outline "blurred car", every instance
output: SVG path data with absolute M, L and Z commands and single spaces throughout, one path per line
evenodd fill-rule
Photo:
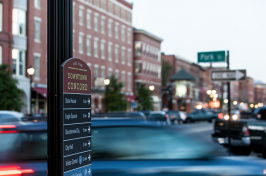
M 94 119 L 92 122 L 92 159 L 92 174 L 95 176 L 104 176 L 108 175 L 119 176 L 166 176 L 189 175 L 205 176 L 208 175 L 263 175 L 266 167 L 261 161 L 250 158 L 248 159 L 244 157 L 239 158 L 235 157 L 221 157 L 223 158 L 214 157 L 213 149 L 205 144 L 200 142 L 196 139 L 184 134 L 182 130 L 178 130 L 177 126 L 161 126 L 154 123 L 132 121 L 117 119 Z
M 0 111 L 0 123 L 15 122 L 22 121 L 22 119 L 24 116 L 24 114 L 19 112 L 11 111 Z
M 185 134 L 175 126 L 163 126 L 148 122 L 122 118 L 111 118 L 107 119 L 99 118 L 92 118 L 92 175 L 97 176 L 104 176 L 108 175 L 121 176 L 164 176 L 187 175 L 199 175 L 203 176 L 210 175 L 263 175 L 265 167 L 260 161 L 250 158 L 247 160 L 239 160 L 244 158 L 217 158 L 213 156 L 213 150 L 208 146 Z M 35 123 L 29 122 L 21 122 L 0 127 L 0 138 L 1 142 L 0 149 L 0 175 L 11 176 L 42 176 L 47 175 L 47 122 L 41 122 Z
M 166 111 L 169 116 L 170 120 L 172 124 L 176 124 L 183 123 L 186 119 L 186 114 L 184 112 L 175 110 L 169 110 L 171 111 Z
M 171 120 L 170 117 L 169 112 L 163 111 L 153 111 L 147 116 L 147 120 L 149 121 L 153 121 L 158 122 L 162 124 L 171 124 Z
M 3 124 L 0 125 L 0 139 L 1 143 L 0 148 L 0 175 L 11 176 L 42 176 L 47 175 L 47 123 L 19 122 Z
M 205 109 L 198 109 L 193 112 L 188 114 L 187 115 L 186 122 L 188 123 L 198 121 L 204 121 L 213 122 L 221 116 L 222 118 L 223 114 L 221 113 L 216 113 L 209 111 Z
M 146 117 L 144 113 L 142 112 L 136 111 L 132 111 L 134 112 L 115 112 L 103 113 L 93 114 L 92 117 L 97 117 L 110 118 L 117 117 L 115 118 L 121 117 L 130 118 L 142 120 L 146 120 Z

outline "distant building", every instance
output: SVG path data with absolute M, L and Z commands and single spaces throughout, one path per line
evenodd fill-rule
M 142 83 L 146 84 L 147 88 L 148 88 L 152 91 L 152 95 L 154 106 L 154 110 L 161 110 L 161 92 L 162 88 L 161 83 L 161 45 L 162 39 L 146 31 L 138 29 L 134 29 L 134 85 L 134 91 L 136 92 L 137 89 L 139 84 Z
M 255 84 L 254 87 L 254 103 L 258 104 L 259 103 L 263 103 L 265 106 L 266 102 L 266 84 L 260 83 L 262 84 Z
M 250 103 L 254 102 L 254 86 L 253 79 L 250 77 L 246 77 L 248 78 L 244 81 L 240 81 L 239 84 L 239 101 L 242 102 L 246 103 Z
M 191 112 L 196 105 L 204 103 L 204 97 L 206 93 L 204 82 L 205 78 L 204 77 L 205 69 L 200 66 L 200 65 L 181 59 L 174 55 L 166 55 L 163 53 L 161 57 L 165 61 L 169 63 L 173 68 L 167 78 L 167 82 L 171 84 L 173 89 L 173 93 L 172 102 L 170 102 L 170 109 Z M 169 95 L 166 90 L 163 95 L 163 105 L 169 105 Z M 167 87 L 164 88 L 167 89 Z

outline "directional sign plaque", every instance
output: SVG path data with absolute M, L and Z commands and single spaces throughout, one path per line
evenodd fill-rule
M 246 78 L 246 70 L 212 70 L 211 73 L 211 80 L 214 81 L 238 81 L 245 80 Z
M 226 61 L 225 56 L 225 51 L 214 51 L 212 52 L 199 52 L 198 55 L 198 63 L 203 62 L 224 62 Z
M 74 176 L 78 175 L 87 176 L 92 176 L 91 169 L 91 72 L 89 68 L 85 62 L 80 59 L 76 58 L 71 58 L 64 62 L 61 66 L 62 79 L 61 80 L 62 91 L 61 106 L 62 104 L 61 113 L 61 117 L 62 141 L 61 145 L 62 153 L 62 160 L 63 176 Z

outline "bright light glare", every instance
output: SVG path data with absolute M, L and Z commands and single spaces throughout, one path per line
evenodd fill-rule
M 211 90 L 207 90 L 207 94 L 209 95 L 213 92 Z
M 198 105 L 197 104 L 196 109 L 202 109 L 202 105 Z
M 109 85 L 110 84 L 110 80 L 109 79 L 105 79 L 104 82 L 105 85 Z
M 237 120 L 238 118 L 238 116 L 237 115 L 233 115 L 232 118 L 233 120 Z
M 212 90 L 212 94 L 216 94 L 216 90 Z
M 225 98 L 224 103 L 228 103 L 228 99 L 226 99 Z
M 234 101 L 233 104 L 236 105 L 237 105 L 237 101 Z
M 229 115 L 225 115 L 224 118 L 225 120 L 229 120 Z

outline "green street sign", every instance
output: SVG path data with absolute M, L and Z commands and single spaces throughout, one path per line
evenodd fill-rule
M 226 61 L 225 56 L 225 51 L 215 51 L 211 52 L 198 52 L 198 63 L 203 62 L 224 62 Z

